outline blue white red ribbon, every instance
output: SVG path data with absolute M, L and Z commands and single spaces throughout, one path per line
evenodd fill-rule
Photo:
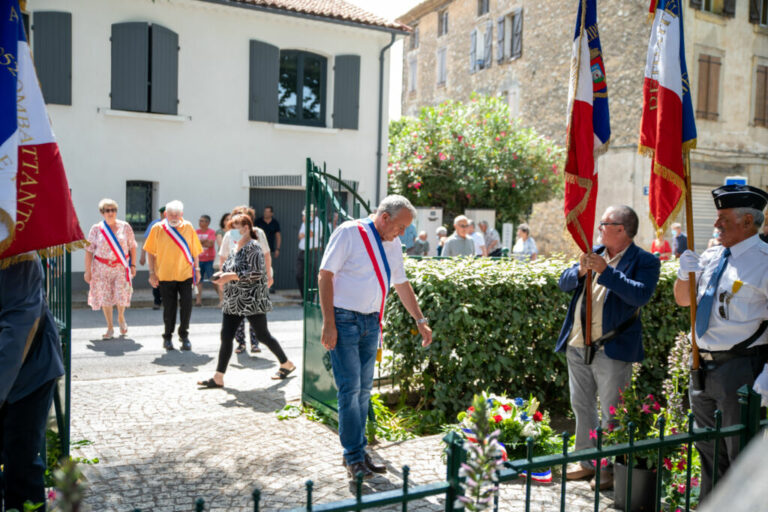
M 385 303 L 391 280 L 391 272 L 381 239 L 371 219 L 366 219 L 363 221 L 358 221 L 358 229 L 369 257 L 371 261 L 378 281 L 381 288 L 382 298 L 379 315 L 379 320 L 380 334 L 378 347 L 383 348 L 383 314 Z M 369 229 L 372 233 L 377 243 L 381 259 L 385 269 L 387 280 L 385 284 L 380 267 L 375 255 L 367 233 Z M 367 224 L 368 230 L 364 227 Z
M 169 224 L 167 219 L 165 219 L 161 222 L 161 226 L 174 242 L 181 251 L 184 257 L 192 267 L 193 284 L 197 284 L 196 274 L 194 266 L 194 259 L 191 253 L 191 251 L 187 242 L 177 229 Z
M 124 266 L 126 273 L 126 280 L 129 284 L 131 283 L 130 268 L 130 259 L 127 258 L 116 236 L 105 220 L 99 224 L 100 230 L 108 245 L 118 261 Z

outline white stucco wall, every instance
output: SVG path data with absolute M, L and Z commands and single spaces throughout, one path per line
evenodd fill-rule
M 126 180 L 158 181 L 157 203 L 161 205 L 174 198 L 185 202 L 185 217 L 194 222 L 201 213 L 208 213 L 215 219 L 235 205 L 249 202 L 248 175 L 304 175 L 307 156 L 335 171 L 340 168 L 345 179 L 359 181 L 361 195 L 375 203 L 376 146 L 379 86 L 379 52 L 392 38 L 387 32 L 188 0 L 28 0 L 28 12 L 45 9 L 72 12 L 72 106 L 47 105 L 61 150 L 77 212 L 84 231 L 101 219 L 96 206 L 102 197 L 110 197 L 121 203 L 120 218 L 124 216 Z M 333 100 L 333 56 L 341 54 L 361 55 L 359 130 L 343 130 L 290 126 L 248 121 L 249 42 L 253 38 L 282 48 L 307 50 L 327 57 L 326 126 L 332 126 Z M 135 113 L 110 113 L 110 35 L 113 22 L 144 21 L 160 24 L 179 34 L 178 117 Z M 388 119 L 388 76 L 385 72 L 381 191 L 386 193 L 386 143 Z M 78 253 L 73 260 L 73 271 L 83 270 L 83 255 Z

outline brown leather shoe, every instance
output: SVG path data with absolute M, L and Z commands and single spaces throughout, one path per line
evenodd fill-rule
M 600 475 L 600 490 L 603 491 L 613 489 L 614 484 L 613 479 L 613 473 L 605 470 L 601 470 Z M 592 478 L 590 482 L 590 488 L 595 491 L 596 482 L 595 478 Z
M 579 480 L 592 477 L 595 475 L 595 470 L 592 468 L 587 468 L 578 463 L 573 463 L 568 466 L 566 472 L 566 480 Z
M 352 481 L 356 481 L 358 474 L 362 473 L 363 479 L 366 480 L 373 478 L 374 476 L 373 472 L 369 469 L 365 462 L 361 461 L 362 462 L 357 462 L 347 466 L 347 471 Z
M 374 461 L 368 453 L 366 452 L 364 462 L 366 465 L 372 472 L 381 474 L 387 472 L 387 467 L 383 464 L 379 464 Z M 347 465 L 346 459 L 342 456 L 342 464 L 346 469 Z

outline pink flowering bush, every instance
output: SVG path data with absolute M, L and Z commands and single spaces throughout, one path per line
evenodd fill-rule
M 615 407 L 611 406 L 610 411 L 612 416 L 605 435 L 607 444 L 620 444 L 629 442 L 630 423 L 634 424 L 634 441 L 655 437 L 658 433 L 657 422 L 662 409 L 656 397 L 652 394 L 643 395 L 639 392 L 634 380 L 626 389 L 620 391 L 619 403 Z M 636 467 L 647 469 L 653 469 L 656 462 L 656 451 L 635 453 L 634 458 Z
M 444 208 L 444 219 L 451 219 L 468 208 L 495 208 L 499 222 L 521 222 L 533 203 L 550 199 L 562 190 L 563 149 L 511 117 L 507 103 L 501 98 L 474 94 L 469 102 L 446 101 L 436 106 L 422 108 L 418 118 L 405 117 L 390 123 L 390 136 L 388 169 L 389 191 L 407 196 L 416 206 L 440 206 Z

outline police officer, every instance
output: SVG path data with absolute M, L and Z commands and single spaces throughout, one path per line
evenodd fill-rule
M 746 185 L 726 185 L 712 191 L 717 211 L 717 217 L 714 226 L 720 229 L 722 245 L 709 248 L 699 256 L 688 249 L 680 256 L 680 268 L 674 290 L 676 302 L 682 306 L 690 306 L 690 292 L 689 272 L 696 272 L 697 299 L 696 336 L 700 352 L 701 379 L 691 378 L 690 399 L 697 427 L 715 427 L 714 412 L 721 410 L 723 427 L 741 422 L 737 390 L 744 385 L 752 386 L 768 357 L 768 244 L 760 240 L 757 232 L 764 221 L 763 211 L 768 203 L 768 192 Z M 701 498 L 711 492 L 714 473 L 714 440 L 695 443 L 702 460 Z M 721 446 L 717 468 L 719 480 L 738 455 L 738 438 L 729 436 Z

